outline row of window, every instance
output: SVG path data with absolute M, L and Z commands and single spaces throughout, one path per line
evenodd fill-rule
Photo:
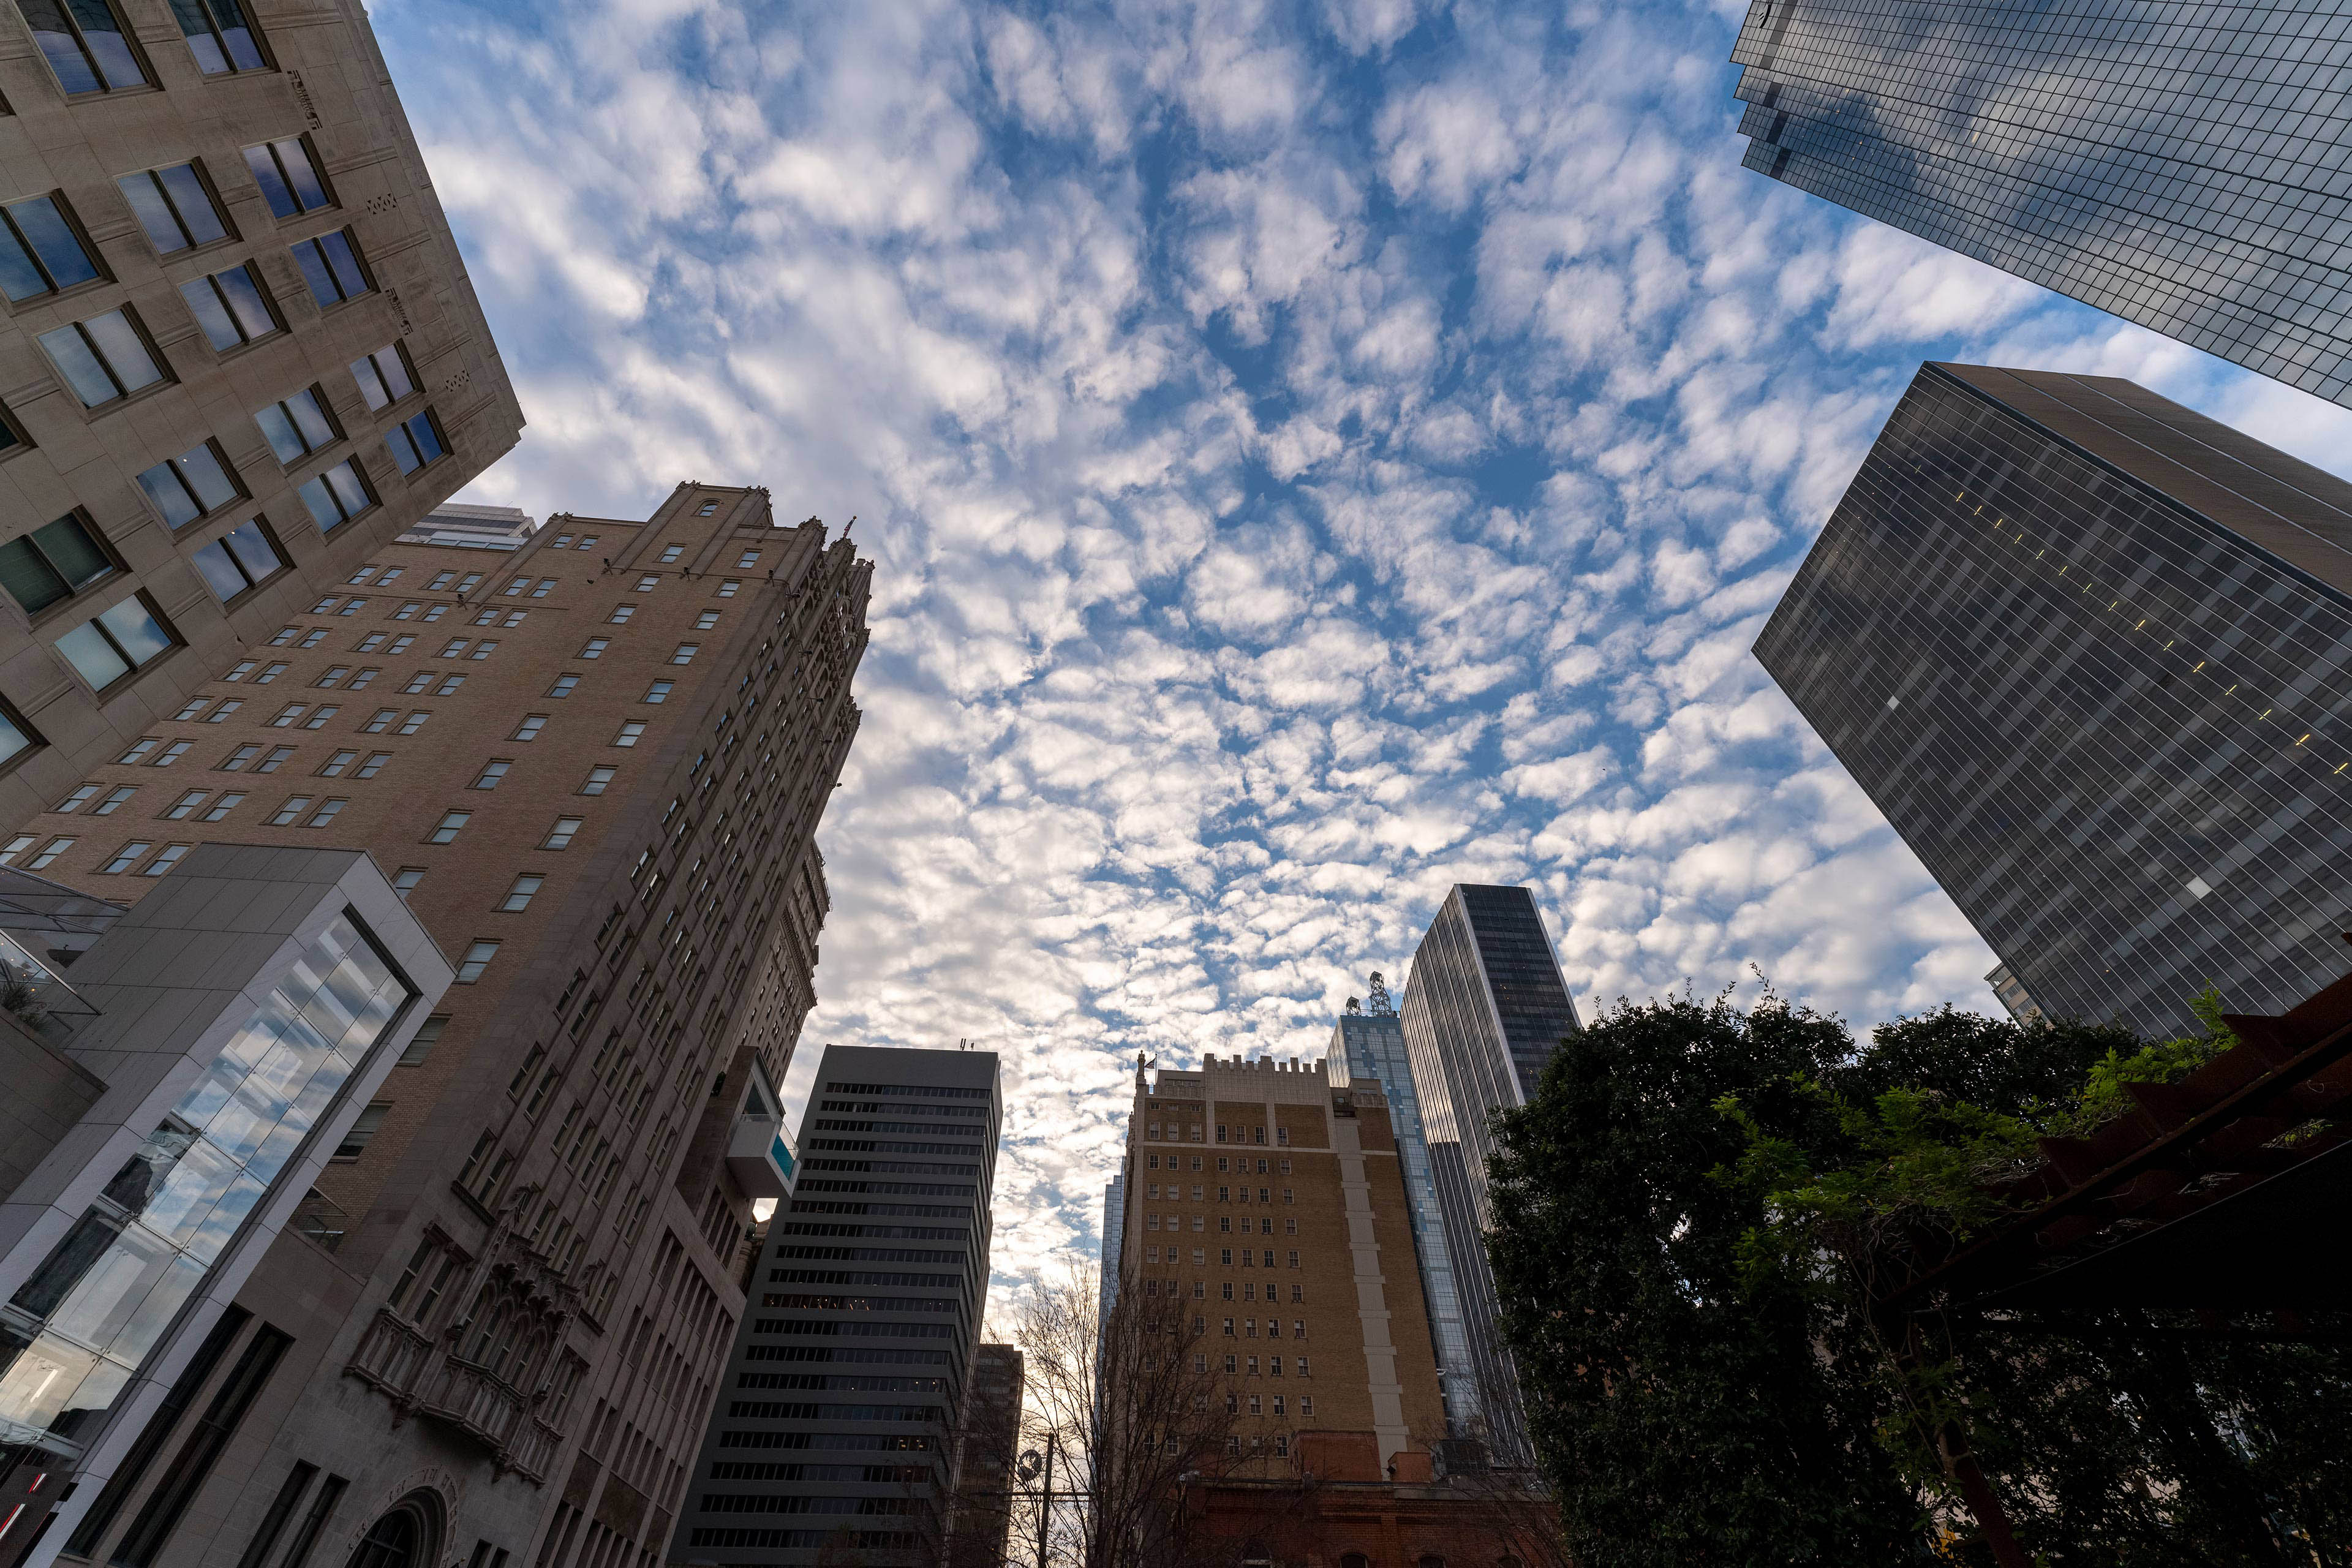
M 1215 1162 L 1218 1173 L 1252 1173 L 1250 1158 L 1219 1156 Z M 1165 1156 L 1167 1169 L 1172 1172 L 1183 1168 L 1184 1156 L 1171 1154 Z M 1274 1163 L 1280 1174 L 1288 1175 L 1293 1171 L 1289 1158 L 1281 1158 Z M 1269 1174 L 1269 1161 L 1264 1157 L 1255 1161 L 1255 1173 Z M 1147 1156 L 1147 1168 L 1154 1170 L 1161 1169 L 1161 1156 L 1155 1153 Z M 1203 1171 L 1203 1156 L 1190 1156 L 1190 1169 L 1196 1173 Z
M 1161 1296 L 1161 1281 L 1155 1276 L 1141 1280 L 1142 1294 L 1148 1300 Z M 1259 1300 L 1257 1286 L 1253 1281 L 1240 1281 L 1241 1300 L 1253 1301 Z M 1170 1279 L 1165 1282 L 1165 1296 L 1172 1300 L 1184 1294 L 1181 1280 Z M 1192 1282 L 1190 1294 L 1192 1300 L 1206 1300 L 1206 1281 L 1196 1279 Z M 1264 1287 L 1264 1300 L 1270 1304 L 1279 1300 L 1280 1287 L 1268 1280 Z M 1289 1300 L 1295 1304 L 1304 1304 L 1304 1286 L 1294 1282 L 1289 1288 Z M 1222 1300 L 1232 1302 L 1235 1298 L 1235 1282 L 1228 1280 L 1222 1283 Z M 1175 1262 L 1175 1248 L 1171 1247 L 1169 1261 Z M 1297 1337 L 1305 1337 L 1302 1326 Z
M 88 807 L 88 816 L 111 816 L 135 796 L 140 785 L 79 784 L 51 809 L 57 815 L 74 815 Z M 314 777 L 374 779 L 392 760 L 392 752 L 375 752 L 363 757 L 355 750 L 336 750 L 314 772 Z M 292 754 L 293 747 L 272 747 L 265 756 L 259 744 L 241 745 L 216 765 L 215 771 L 268 773 L 278 771 Z M 154 737 L 139 741 L 121 761 L 131 764 L 144 760 L 152 766 L 170 766 L 185 754 L 193 742 L 179 741 L 158 752 Z M 207 791 L 194 790 L 184 793 L 157 815 L 163 819 L 180 820 L 190 816 L 207 799 Z M 593 766 L 576 794 L 593 796 L 606 793 L 618 770 L 613 765 Z M 471 788 L 492 789 L 512 764 L 495 759 L 487 763 Z M 205 810 L 205 821 L 219 821 L 244 795 L 225 796 Z M 560 848 L 569 844 L 565 823 L 576 833 L 578 818 L 559 818 L 558 831 L 564 840 L 547 847 Z
M 108 0 L 18 0 L 20 12 L 63 91 L 69 97 L 152 86 L 152 81 L 140 48 Z M 215 75 L 271 69 L 261 38 L 237 0 L 173 0 L 172 9 L 201 74 Z
M 1183 1201 L 1185 1189 L 1178 1184 L 1166 1184 L 1167 1201 Z M 1231 1195 L 1237 1189 L 1221 1184 L 1217 1189 L 1217 1203 L 1227 1204 L 1235 1201 Z M 1191 1202 L 1199 1203 L 1206 1202 L 1204 1185 L 1196 1184 L 1191 1187 Z M 1153 1202 L 1161 1199 L 1161 1184 L 1154 1183 L 1148 1185 L 1148 1198 Z M 1256 1202 L 1265 1205 L 1272 1202 L 1270 1187 L 1258 1187 Z M 1238 1188 L 1239 1203 L 1246 1205 L 1251 1202 L 1251 1188 L 1244 1184 Z M 1285 1186 L 1282 1190 L 1282 1203 L 1295 1204 L 1295 1189 Z M 1286 1174 L 1288 1162 L 1283 1164 Z
M 1171 1233 L 1185 1229 L 1182 1215 L 1171 1213 L 1165 1215 L 1164 1228 Z M 1157 1210 L 1147 1213 L 1146 1230 L 1158 1231 L 1163 1228 L 1161 1215 Z M 1234 1234 L 1235 1226 L 1233 1215 L 1220 1215 L 1216 1230 L 1223 1234 Z M 1270 1236 L 1275 1235 L 1271 1217 L 1258 1220 L 1256 1227 L 1257 1234 Z M 1205 1215 L 1193 1214 L 1190 1229 L 1196 1233 L 1206 1231 Z M 1253 1233 L 1250 1216 L 1241 1216 L 1238 1233 L 1245 1235 Z M 1297 1236 L 1297 1220 L 1286 1219 L 1284 1235 Z
M 1276 1268 L 1276 1252 L 1272 1249 L 1260 1249 L 1255 1255 L 1252 1248 L 1245 1247 L 1239 1249 L 1240 1268 Z M 1235 1266 L 1234 1247 L 1221 1247 L 1220 1263 L 1227 1268 Z M 1206 1247 L 1192 1247 L 1191 1261 L 1196 1267 L 1206 1267 Z M 1181 1262 L 1179 1247 L 1171 1245 L 1166 1247 L 1166 1262 L 1172 1265 Z M 1160 1247 L 1150 1245 L 1146 1250 L 1146 1262 L 1156 1264 L 1160 1261 Z M 1287 1267 L 1295 1269 L 1300 1267 L 1300 1254 L 1296 1248 L 1287 1251 Z M 1262 1261 L 1254 1261 L 1254 1258 L 1262 1258 Z

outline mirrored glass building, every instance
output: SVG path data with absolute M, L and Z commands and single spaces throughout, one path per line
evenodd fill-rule
M 1745 166 L 2325 398 L 2352 405 L 2345 247 L 2352 234 L 2352 17 L 2338 8 L 2254 0 L 2063 0 L 2028 8 L 1935 0 L 1753 0 L 1736 45 Z
M 1528 1446 L 1516 1407 L 1515 1378 L 1499 1336 L 1497 1301 L 1482 1240 L 1490 1222 L 1485 1170 L 1495 1147 L 1487 1119 L 1496 1110 L 1524 1105 L 1562 1037 L 1581 1028 L 1531 891 L 1524 887 L 1458 885 L 1452 889 L 1414 953 L 1400 1021 L 1427 1147 L 1485 1429 L 1498 1462 L 1526 1463 Z
M 2352 486 L 2124 380 L 1931 363 L 1910 385 L 1755 647 L 1759 659 L 2000 958 L 1995 979 L 2011 1010 L 2110 1020 L 2163 1037 L 2194 1026 L 2186 1001 L 2210 983 L 2233 1012 L 2279 1013 L 2345 973 L 2352 842 Z

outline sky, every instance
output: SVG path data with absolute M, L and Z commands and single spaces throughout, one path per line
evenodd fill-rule
M 1762 980 L 1861 1026 L 1947 1003 L 1991 1013 L 1990 953 L 1751 657 L 1753 638 L 1922 359 L 2123 374 L 2326 468 L 2352 474 L 2352 415 L 1741 170 L 1729 54 L 1739 6 L 1297 2 L 799 5 L 716 0 L 374 0 L 373 19 L 527 416 L 522 445 L 465 493 L 531 511 L 644 516 L 681 480 L 769 486 L 780 518 L 843 523 L 877 566 L 859 739 L 819 836 L 834 901 L 793 1086 L 803 1093 L 823 1043 L 982 1047 L 1002 1053 L 1007 1118 L 996 1177 L 994 1270 L 1008 1284 L 1093 1247 L 1141 1051 L 1178 1067 L 1208 1053 L 1316 1057 L 1374 969 L 1400 992 L 1412 949 L 1453 882 L 1529 883 L 1580 1008 Z

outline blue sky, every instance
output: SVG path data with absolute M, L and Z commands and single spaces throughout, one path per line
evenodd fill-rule
M 2352 416 L 1741 171 L 1728 54 L 1738 11 L 1702 5 L 1509 7 L 1384 0 L 1349 5 L 778 5 L 714 0 L 377 0 L 373 19 L 530 422 L 521 447 L 467 493 L 532 510 L 641 515 L 683 479 L 769 485 L 782 516 L 847 520 L 878 569 L 862 735 L 822 834 L 835 900 L 800 1073 L 823 1042 L 992 1047 L 1005 1058 L 1009 1135 L 998 1178 L 998 1273 L 1016 1278 L 1092 1236 L 1122 1131 L 1133 1052 L 1319 1054 L 1341 1001 L 1380 968 L 1394 982 L 1450 882 L 1534 885 L 1579 1004 L 1753 979 L 1864 1023 L 1948 1001 L 1990 1011 L 1990 954 L 1752 660 L 1753 637 L 1917 363 L 1930 357 L 2126 375 L 2341 472 Z

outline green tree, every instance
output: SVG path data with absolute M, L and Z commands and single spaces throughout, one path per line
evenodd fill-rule
M 1751 1011 L 1685 998 L 1613 1010 L 1561 1046 L 1528 1105 L 1497 1117 L 1501 1150 L 1488 1171 L 1494 1226 L 1488 1245 L 1539 1460 L 1559 1500 L 1569 1546 L 1591 1568 L 1675 1564 L 1898 1563 L 1927 1561 L 1916 1500 L 1890 1455 L 1872 1439 L 1876 1370 L 1847 1351 L 1815 1347 L 1812 1299 L 1799 1288 L 1743 1286 L 1742 1240 L 1762 1217 L 1760 1195 L 1717 1179 L 1747 1149 L 1744 1131 L 1716 1109 L 1729 1095 L 1779 1130 L 1820 1124 L 1823 1108 L 1796 1086 L 1851 1056 L 1853 1042 L 1838 1021 L 1770 1001 Z

